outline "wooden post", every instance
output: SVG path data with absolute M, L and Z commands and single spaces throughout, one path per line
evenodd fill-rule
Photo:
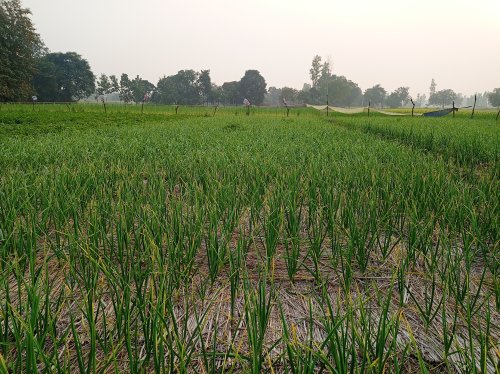
M 175 113 L 177 116 L 178 113 L 179 105 L 177 104 L 175 108 Z
M 213 114 L 214 117 L 215 115 L 219 105 L 217 104 L 215 107 Z
M 453 119 L 455 116 L 455 106 L 454 101 L 452 101 L 452 105 Z
M 477 95 L 475 95 L 474 98 L 474 103 L 471 116 L 471 118 L 472 120 L 474 116 L 476 103 L 477 99 Z
M 329 115 L 329 96 L 327 93 L 326 106 L 326 114 L 328 118 Z
M 412 118 L 414 116 L 414 112 L 415 104 L 413 100 L 412 99 L 411 97 L 410 100 L 412 104 Z
M 370 116 L 370 112 L 371 102 L 369 99 L 368 112 L 368 118 Z
M 142 102 L 141 109 L 141 114 L 143 114 L 144 103 L 144 99 Z
M 496 117 L 496 120 L 497 122 L 500 114 L 500 107 Z

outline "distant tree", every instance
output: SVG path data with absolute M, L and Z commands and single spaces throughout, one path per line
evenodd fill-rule
M 455 92 L 453 90 L 449 89 L 444 89 L 446 90 L 441 90 L 436 92 L 432 95 L 429 98 L 429 105 L 435 105 L 444 107 L 446 105 L 451 105 L 457 96 Z
M 36 31 L 30 18 L 31 12 L 27 9 L 23 8 L 19 0 L 0 0 L 0 101 L 10 101 L 25 100 L 31 97 L 33 93 L 32 84 L 32 79 L 37 67 L 37 59 L 47 53 L 44 45 Z
M 394 91 L 388 96 L 386 101 L 388 106 L 392 108 L 404 106 L 410 99 L 409 92 L 409 87 L 400 87 Z
M 235 81 L 231 81 L 233 82 L 225 82 L 222 86 L 223 102 L 227 104 L 240 104 L 243 99 L 241 96 L 239 86 L 239 82 Z
M 120 100 L 126 103 L 133 101 L 133 98 L 131 86 L 131 82 L 127 74 L 123 73 L 120 78 L 120 82 L 119 95 Z
M 180 70 L 174 77 L 174 81 L 176 85 L 178 103 L 188 105 L 193 105 L 200 104 L 202 100 L 198 83 L 199 74 L 193 70 Z
M 431 82 L 429 90 L 430 90 L 429 95 L 430 98 L 433 94 L 437 93 L 436 92 L 436 88 L 437 86 L 434 79 L 432 79 Z
M 287 101 L 288 102 L 286 103 L 293 104 L 297 103 L 298 99 L 298 95 L 299 91 L 293 88 L 289 87 L 284 87 L 281 89 L 280 100 L 280 104 L 284 103 L 283 102 L 283 99 Z
M 305 82 L 302 88 L 297 94 L 297 104 L 301 104 L 301 105 L 314 103 L 311 99 L 311 92 L 312 86 Z
M 311 98 L 311 89 L 304 89 L 304 88 L 298 92 L 297 97 L 297 104 L 299 104 L 303 105 L 313 103 L 312 99 Z
M 422 107 L 426 104 L 427 98 L 426 94 L 417 94 L 416 100 L 415 102 L 418 107 Z
M 212 83 L 212 87 L 211 89 L 213 101 L 214 105 L 215 103 L 220 104 L 222 101 L 223 103 L 223 90 L 221 86 L 219 86 L 214 83 Z
M 321 73 L 320 80 L 325 80 L 330 79 L 332 75 L 332 71 L 331 62 L 329 61 L 325 61 L 321 67 Z
M 244 76 L 240 79 L 239 86 L 240 94 L 243 98 L 247 98 L 253 105 L 262 105 L 266 91 L 266 87 L 267 85 L 264 78 L 262 76 L 257 70 L 247 70 Z
M 96 97 L 101 96 L 105 97 L 109 92 L 110 94 L 111 87 L 111 83 L 109 79 L 105 74 L 101 74 L 98 79 L 97 82 L 96 93 Z
M 156 86 L 156 89 L 152 97 L 152 101 L 158 104 L 174 104 L 178 103 L 178 95 L 175 80 L 173 75 L 168 77 L 164 76 L 164 77 L 159 79 Z
M 372 106 L 382 106 L 385 100 L 386 94 L 387 93 L 385 89 L 379 84 L 365 90 L 364 96 L 364 100 L 366 104 L 370 101 Z
M 327 93 L 328 95 L 330 105 L 341 106 L 347 107 L 360 104 L 362 99 L 362 92 L 357 84 L 343 76 L 332 75 L 329 79 L 321 79 L 318 87 L 319 95 L 311 89 L 311 94 L 317 95 L 317 99 L 316 103 L 321 104 L 325 103 Z
M 149 95 L 153 93 L 155 89 L 155 87 L 153 84 L 137 75 L 130 83 L 130 89 L 132 96 L 133 100 L 136 104 L 141 102 L 145 99 L 145 95 Z
M 153 97 L 153 101 L 165 104 L 171 104 L 173 103 L 185 105 L 194 105 L 201 104 L 204 100 L 208 100 L 212 101 L 211 92 L 212 87 L 208 69 L 203 75 L 200 82 L 200 74 L 192 70 L 180 70 L 177 74 L 160 79 L 157 85 L 157 88 Z M 209 96 L 211 97 L 202 96 L 202 92 Z
M 210 70 L 201 70 L 201 71 L 198 76 L 198 80 L 197 82 L 199 87 L 199 91 L 201 95 L 202 101 L 206 103 L 212 103 L 213 101 L 212 86 L 210 74 Z
M 68 52 L 66 53 L 50 53 L 44 56 L 39 60 L 38 71 L 33 80 L 33 85 L 37 94 L 40 96 L 40 100 L 47 101 L 55 101 L 62 102 L 77 101 L 83 98 L 89 97 L 95 90 L 95 78 L 87 61 L 78 54 L 74 52 Z
M 493 91 L 487 94 L 487 97 L 490 104 L 491 105 L 495 107 L 499 107 L 500 109 L 500 88 L 495 88 Z
M 320 56 L 316 55 L 313 57 L 311 69 L 309 70 L 312 83 L 312 86 L 315 87 L 317 86 L 320 78 L 321 78 L 322 66 L 322 60 Z
M 117 79 L 115 75 L 106 76 L 105 74 L 101 74 L 97 81 L 97 85 L 95 95 L 96 93 L 96 100 L 100 96 L 107 100 L 108 95 L 120 92 L 120 86 Z
M 120 88 L 120 85 L 116 76 L 115 75 L 110 75 L 109 77 L 110 85 L 111 85 L 110 90 L 111 92 L 109 93 L 115 93 L 119 92 Z
M 273 86 L 268 89 L 266 95 L 265 93 L 264 105 L 271 106 L 278 106 L 280 105 L 282 89 L 277 88 Z

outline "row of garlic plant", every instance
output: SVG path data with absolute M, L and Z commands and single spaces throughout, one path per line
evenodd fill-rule
M 483 372 L 495 365 L 492 318 L 498 318 L 499 301 L 498 264 L 498 180 L 479 179 L 474 185 L 449 172 L 449 164 L 364 135 L 356 135 L 311 117 L 305 125 L 296 121 L 243 120 L 235 125 L 232 118 L 114 128 L 83 131 L 33 138 L 14 137 L 1 140 L 7 150 L 2 154 L 1 229 L 4 237 L 1 247 L 2 272 L 1 353 L 14 371 L 67 371 L 94 372 L 112 368 L 134 372 L 145 370 L 185 372 L 200 365 L 209 371 L 222 368 L 261 370 L 270 366 L 284 367 L 293 372 L 311 372 L 319 367 L 337 372 L 403 370 L 410 356 L 417 356 L 423 372 L 427 365 L 404 311 L 411 310 L 425 330 L 438 334 L 443 343 L 441 357 L 447 366 Z M 296 327 L 277 291 L 285 280 L 276 280 L 275 268 L 283 262 L 289 284 L 307 281 L 311 288 L 304 335 L 297 337 Z M 223 342 L 218 310 L 224 289 L 228 286 L 231 335 Z M 281 321 L 281 336 L 270 342 L 268 329 L 272 316 Z M 361 281 L 377 272 L 390 281 L 387 288 Z M 331 285 L 340 286 L 332 294 Z

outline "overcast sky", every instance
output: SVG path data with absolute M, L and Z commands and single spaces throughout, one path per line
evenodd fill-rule
M 416 1 L 396 0 L 358 1 L 312 0 L 176 0 L 22 0 L 23 5 L 31 9 L 35 26 L 49 49 L 54 52 L 75 51 L 88 60 L 94 73 L 139 75 L 155 84 L 160 77 L 173 74 L 182 69 L 210 69 L 212 80 L 217 84 L 240 79 L 247 69 L 258 69 L 271 87 L 291 86 L 300 89 L 305 82 L 310 82 L 309 69 L 315 54 L 331 59 L 334 74 L 344 75 L 365 89 L 379 83 L 389 91 L 401 86 L 411 86 L 411 94 L 428 93 L 431 79 L 435 79 L 439 89 L 451 88 L 457 92 L 471 94 L 500 87 L 500 0 L 422 0 Z

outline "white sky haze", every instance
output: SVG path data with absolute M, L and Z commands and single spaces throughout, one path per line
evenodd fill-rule
M 35 26 L 49 49 L 54 52 L 75 51 L 88 60 L 94 73 L 139 75 L 155 84 L 162 75 L 171 75 L 182 69 L 210 69 L 212 80 L 217 84 L 240 79 L 247 69 L 258 69 L 265 78 L 268 86 L 290 86 L 300 89 L 305 82 L 310 82 L 309 69 L 314 55 L 331 58 L 334 74 L 343 75 L 359 84 L 363 90 L 379 83 L 389 92 L 400 86 L 411 86 L 411 94 L 428 93 L 431 78 L 435 79 L 439 89 L 449 88 L 467 95 L 500 87 L 500 0 L 433 0 L 408 1 L 384 0 L 373 1 L 279 0 L 232 1 L 168 0 L 22 0 L 23 6 L 31 9 Z

